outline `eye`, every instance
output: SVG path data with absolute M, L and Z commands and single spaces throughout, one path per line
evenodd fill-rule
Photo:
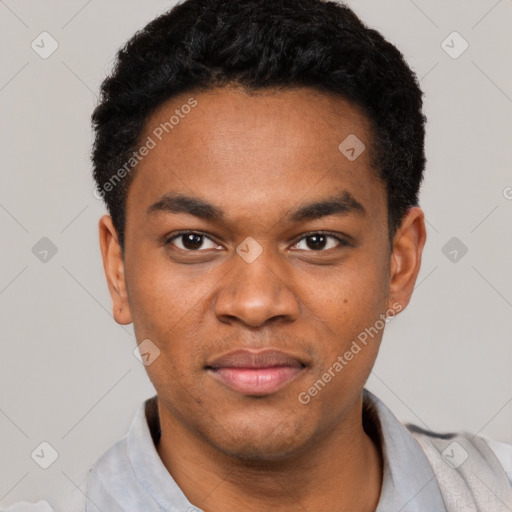
M 205 235 L 200 233 L 187 231 L 188 232 L 181 232 L 174 235 L 165 242 L 165 245 L 174 245 L 182 250 L 189 251 L 196 251 L 210 249 L 217 249 L 221 247 Z
M 300 250 L 308 250 L 320 252 L 338 247 L 343 247 L 349 245 L 347 241 L 337 236 L 326 233 L 318 232 L 319 233 L 314 233 L 304 236 L 294 247 Z M 300 247 L 301 243 L 303 247 Z
M 213 249 L 222 249 L 221 246 L 202 233 L 190 231 L 184 231 L 173 235 L 165 241 L 165 245 L 173 245 L 184 251 L 200 252 L 204 250 Z M 294 245 L 294 249 L 308 251 L 323 252 L 330 249 L 339 248 L 350 245 L 347 241 L 340 237 L 332 234 L 321 232 L 317 232 L 305 236 Z

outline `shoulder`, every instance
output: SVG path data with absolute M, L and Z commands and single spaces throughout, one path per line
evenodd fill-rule
M 448 510 L 460 510 L 463 503 L 464 509 L 487 510 L 502 510 L 502 504 L 506 504 L 512 511 L 512 445 L 492 440 L 465 432 L 449 434 L 439 434 L 425 430 L 413 425 L 406 425 L 409 430 L 423 450 L 431 465 Z
M 91 492 L 94 494 L 100 492 L 109 494 L 112 489 L 112 485 L 116 486 L 121 485 L 133 485 L 134 482 L 132 465 L 128 454 L 127 439 L 125 436 L 108 449 L 95 463 L 90 471 L 87 484 L 88 496 Z
M 489 446 L 492 450 L 507 474 L 508 479 L 512 487 L 512 444 L 485 438 L 482 438 Z
M 456 458 L 461 463 L 470 454 L 465 452 L 478 450 L 479 456 L 487 461 L 498 461 L 500 465 L 507 474 L 508 479 L 512 481 L 512 444 L 498 441 L 475 435 L 467 432 L 453 433 L 441 433 L 429 431 L 415 425 L 407 424 L 406 427 L 422 446 L 432 446 L 436 448 L 440 456 L 449 464 L 454 465 L 458 462 L 452 459 Z

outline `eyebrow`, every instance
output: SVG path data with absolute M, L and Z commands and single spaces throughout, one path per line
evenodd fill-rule
M 308 220 L 313 220 L 332 215 L 345 215 L 350 213 L 354 213 L 365 216 L 366 211 L 362 204 L 355 199 L 349 192 L 345 191 L 322 200 L 305 204 L 293 209 L 286 215 L 285 220 L 295 223 Z M 186 213 L 205 220 L 223 222 L 225 218 L 225 214 L 222 209 L 199 198 L 182 194 L 175 194 L 171 193 L 165 195 L 147 209 L 147 214 L 151 215 L 159 213 L 169 213 L 173 214 Z

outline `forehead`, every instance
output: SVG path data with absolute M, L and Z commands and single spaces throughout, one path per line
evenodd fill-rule
M 127 218 L 130 214 L 130 204 L 140 213 L 166 193 L 180 193 L 199 196 L 219 205 L 228 213 L 238 207 L 258 209 L 270 205 L 292 206 L 302 197 L 315 198 L 322 195 L 347 191 L 361 202 L 370 202 L 370 210 L 384 201 L 384 186 L 371 166 L 371 124 L 361 109 L 341 97 L 309 89 L 262 91 L 250 94 L 239 88 L 232 87 L 179 95 L 164 104 L 147 119 L 140 143 L 150 140 L 152 148 L 137 164 L 127 203 Z

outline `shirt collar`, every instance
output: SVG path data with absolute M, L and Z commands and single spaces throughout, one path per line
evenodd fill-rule
M 127 436 L 127 452 L 136 478 L 149 495 L 154 499 L 163 510 L 173 512 L 195 510 L 174 480 L 161 460 L 154 443 L 160 438 L 160 424 L 158 414 L 156 395 L 145 401 L 138 409 Z
M 445 507 L 435 475 L 429 462 L 421 447 L 413 436 L 382 401 L 366 389 L 363 389 L 363 420 L 371 423 L 376 430 L 384 462 L 381 495 L 376 512 L 388 512 L 392 511 L 409 512 L 422 512 L 426 510 L 434 512 L 443 512 Z
M 367 431 L 372 430 L 376 436 L 383 455 L 383 480 L 380 499 L 376 512 L 443 512 L 445 508 L 435 476 L 423 450 L 409 431 L 377 397 L 365 389 L 363 393 L 363 422 Z M 123 445 L 119 444 L 104 455 L 93 472 L 98 473 L 97 478 L 105 481 L 110 476 L 106 473 L 115 469 L 117 486 L 109 486 L 109 500 L 118 499 L 120 504 L 127 502 L 126 489 L 138 487 L 136 505 L 145 507 L 147 511 L 160 509 L 172 512 L 195 510 L 167 470 L 159 456 L 155 444 L 160 435 L 160 426 L 157 408 L 156 395 L 143 403 L 137 411 Z M 126 469 L 126 464 L 111 459 L 123 457 L 119 453 L 125 450 L 131 469 Z M 90 496 L 99 505 L 102 501 L 101 496 Z M 102 488 L 93 485 L 91 490 Z

